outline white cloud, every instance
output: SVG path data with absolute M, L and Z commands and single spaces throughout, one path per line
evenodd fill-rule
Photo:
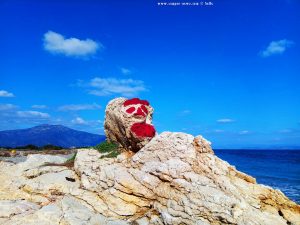
M 0 111 L 6 111 L 13 110 L 17 108 L 17 106 L 12 104 L 0 104 Z
M 218 119 L 217 122 L 220 123 L 230 123 L 235 122 L 235 120 L 227 118 L 222 118 L 224 119 Z
M 76 117 L 75 119 L 71 120 L 71 123 L 75 125 L 82 125 L 92 127 L 97 127 L 101 125 L 103 125 L 103 121 L 99 120 L 84 120 L 84 119 L 80 117 Z
M 185 114 L 190 114 L 192 112 L 189 110 L 183 110 L 182 113 Z
M 47 123 L 51 122 L 51 118 L 49 114 L 37 111 L 30 111 L 20 110 L 18 109 L 19 107 L 15 105 L 9 104 L 0 104 L 0 116 L 1 120 L 0 125 L 0 129 L 5 129 L 9 128 L 10 129 L 21 124 L 29 124 L 34 125 L 42 123 Z
M 146 89 L 144 85 L 144 82 L 140 80 L 126 79 L 106 78 L 102 78 L 96 77 L 88 82 L 87 84 L 83 84 L 81 81 L 78 85 L 80 86 L 84 86 L 90 88 L 89 93 L 90 94 L 98 96 L 120 95 L 127 97 L 137 96 L 139 92 L 146 91 Z
M 60 106 L 58 109 L 60 111 L 74 111 L 87 110 L 91 110 L 100 109 L 101 107 L 101 106 L 95 103 L 91 104 L 73 104 Z
M 0 90 L 0 97 L 14 97 L 14 94 L 6 91 L 4 90 Z
M 86 125 L 89 123 L 80 117 L 77 117 L 71 121 L 73 124 L 80 125 Z
M 187 110 L 184 110 L 178 113 L 180 114 L 177 115 L 182 116 L 186 116 L 190 114 L 191 114 L 191 110 L 185 109 Z
M 62 35 L 58 33 L 51 31 L 49 31 L 44 34 L 44 48 L 48 51 L 55 54 L 62 54 L 66 56 L 85 57 L 89 56 L 94 55 L 97 51 L 98 50 L 103 48 L 103 45 L 94 41 L 90 39 L 82 40 L 75 38 L 66 38 Z
M 216 133 L 223 133 L 225 131 L 223 130 L 217 129 L 213 131 Z
M 290 129 L 282 129 L 284 130 L 280 130 L 279 133 L 292 133 L 294 131 Z
M 251 133 L 247 130 L 242 130 L 244 131 L 240 131 L 239 134 L 243 135 Z
M 50 118 L 50 115 L 48 113 L 44 113 L 36 111 L 17 111 L 17 116 L 23 118 L 39 118 L 43 119 Z
M 129 75 L 133 72 L 131 70 L 123 67 L 121 68 L 120 69 L 122 74 L 127 75 Z
M 291 47 L 294 43 L 293 41 L 285 39 L 281 39 L 283 40 L 276 41 L 272 41 L 265 50 L 261 51 L 260 54 L 263 57 L 270 57 L 268 56 L 283 54 L 287 49 L 287 48 Z
M 45 105 L 32 105 L 31 108 L 38 109 L 44 109 L 48 107 Z

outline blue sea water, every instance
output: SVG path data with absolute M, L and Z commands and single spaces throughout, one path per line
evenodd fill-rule
M 264 184 L 280 190 L 287 196 L 292 200 L 300 204 L 300 150 L 215 150 L 215 154 L 220 158 L 226 161 L 235 166 L 239 170 L 248 174 L 256 178 L 257 183 Z

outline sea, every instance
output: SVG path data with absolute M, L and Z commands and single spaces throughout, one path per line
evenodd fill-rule
M 238 170 L 248 174 L 256 178 L 257 183 L 267 185 L 273 188 L 281 190 L 284 194 L 296 203 L 300 204 L 300 150 L 229 150 L 215 150 L 215 154 L 220 158 L 226 161 L 235 166 Z

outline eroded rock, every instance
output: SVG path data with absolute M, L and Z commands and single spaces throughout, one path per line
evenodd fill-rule
M 200 136 L 196 138 L 189 134 L 164 132 L 154 138 L 131 158 L 121 161 L 114 159 L 100 160 L 98 151 L 79 151 L 75 163 L 75 169 L 82 178 L 83 187 L 96 193 L 104 202 L 108 209 L 100 212 L 105 216 L 112 217 L 128 221 L 138 221 L 145 224 L 271 224 L 300 224 L 300 206 L 291 201 L 279 191 L 270 188 L 256 183 L 255 179 L 248 175 L 238 171 L 233 167 L 213 154 L 208 141 Z
M 175 224 L 199 224 L 274 225 L 284 225 L 289 224 L 300 225 L 300 206 L 290 200 L 281 192 L 266 186 L 257 184 L 254 178 L 237 170 L 232 166 L 214 155 L 209 142 L 200 136 L 195 137 L 190 134 L 165 132 L 156 136 L 147 144 L 131 157 L 103 158 L 101 153 L 93 149 L 78 150 L 74 166 L 75 172 L 66 166 L 42 166 L 46 163 L 60 163 L 64 161 L 64 157 L 39 155 L 29 156 L 25 162 L 16 164 L 8 162 L 0 162 L 0 223 L 4 225 L 32 225 L 36 224 L 49 225 L 75 225 L 79 224 L 94 225 L 113 225 L 138 224 L 142 225 Z
M 154 127 L 152 124 L 152 119 L 153 109 L 150 105 L 148 101 L 136 98 L 130 99 L 120 98 L 116 98 L 109 102 L 106 108 L 105 112 L 106 114 L 104 127 L 106 136 L 108 141 L 116 142 L 122 147 L 124 151 L 131 151 L 136 152 L 144 146 L 154 137 L 156 132 Z

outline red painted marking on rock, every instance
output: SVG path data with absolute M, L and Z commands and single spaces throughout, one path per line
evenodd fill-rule
M 141 123 L 136 123 L 132 125 L 131 130 L 136 136 L 141 137 L 154 137 L 155 135 L 155 131 L 156 133 L 154 126 L 150 125 L 151 124 Z
M 129 105 L 133 105 L 140 104 L 149 106 L 149 102 L 146 100 L 142 100 L 138 98 L 134 98 L 126 100 L 123 104 L 124 107 L 125 105 L 125 107 Z
M 135 111 L 135 108 L 133 107 L 131 107 L 127 109 L 126 112 L 130 114 Z
M 139 107 L 136 113 L 133 114 L 136 116 L 141 116 L 145 117 L 145 113 L 142 111 L 140 107 Z
M 142 105 L 141 107 L 142 109 L 145 113 L 146 114 L 148 114 L 148 111 L 145 105 Z

